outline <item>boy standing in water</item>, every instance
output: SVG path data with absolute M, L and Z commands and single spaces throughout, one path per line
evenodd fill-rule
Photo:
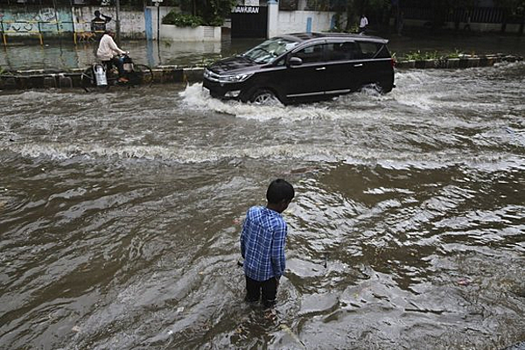
M 285 254 L 284 250 L 287 232 L 287 226 L 281 214 L 288 206 L 295 194 L 293 186 L 283 179 L 276 179 L 269 185 L 266 196 L 267 200 L 267 207 L 257 206 L 251 207 L 248 211 L 244 222 L 240 240 L 242 257 L 244 258 L 244 269 L 246 280 L 246 288 L 247 292 L 245 300 L 249 302 L 259 301 L 262 293 L 262 302 L 265 307 L 270 307 L 275 304 L 277 290 L 280 278 L 283 274 L 285 269 Z

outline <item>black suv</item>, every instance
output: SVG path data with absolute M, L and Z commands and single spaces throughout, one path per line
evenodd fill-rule
M 263 103 L 276 97 L 284 104 L 309 100 L 320 100 L 358 90 L 365 86 L 373 86 L 385 93 L 390 92 L 394 86 L 394 62 L 386 46 L 388 40 L 382 38 L 362 35 L 326 33 L 299 33 L 274 37 L 240 55 L 220 60 L 207 67 L 204 72 L 203 88 L 208 89 L 213 98 L 235 98 L 245 102 Z

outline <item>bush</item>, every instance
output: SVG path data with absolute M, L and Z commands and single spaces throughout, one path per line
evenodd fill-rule
M 180 27 L 195 27 L 203 25 L 204 23 L 203 19 L 200 17 L 186 14 L 176 13 L 172 10 L 167 15 L 162 18 L 162 24 L 166 24 L 173 25 Z
M 423 60 L 432 60 L 439 59 L 441 58 L 437 52 L 438 51 L 428 52 L 423 52 L 423 53 L 419 50 L 415 51 L 417 52 L 409 52 L 409 53 L 405 55 L 405 59 L 410 60 L 414 60 L 418 61 Z
M 455 51 L 449 54 L 448 57 L 449 58 L 458 58 L 463 55 L 458 49 L 455 49 Z
M 440 55 L 437 51 L 429 52 L 422 52 L 419 50 L 405 54 L 404 60 L 414 60 L 418 61 L 425 60 L 437 60 L 435 59 L 441 60 L 455 58 L 459 58 L 465 55 L 460 52 L 457 48 L 455 51 L 447 54 Z
M 207 25 L 212 26 L 222 26 L 224 22 L 224 19 L 218 16 L 215 17 L 208 21 Z
M 220 26 L 224 23 L 224 18 L 228 18 L 231 14 L 232 8 L 236 6 L 238 2 L 237 0 L 180 0 L 180 8 L 183 13 L 189 13 L 201 17 L 206 25 L 215 26 Z

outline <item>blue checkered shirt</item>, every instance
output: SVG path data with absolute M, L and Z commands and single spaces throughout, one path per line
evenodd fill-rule
M 257 281 L 265 281 L 274 277 L 278 278 L 283 275 L 285 268 L 285 253 L 284 251 L 287 232 L 287 226 L 281 215 L 276 211 L 260 206 L 254 206 L 249 209 L 244 222 L 240 240 L 241 246 L 241 253 L 244 259 L 244 269 L 246 276 Z

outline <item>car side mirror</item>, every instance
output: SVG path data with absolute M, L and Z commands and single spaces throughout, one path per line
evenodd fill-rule
M 303 62 L 301 58 L 295 56 L 290 58 L 288 63 L 290 67 L 291 66 L 298 66 L 302 65 Z

